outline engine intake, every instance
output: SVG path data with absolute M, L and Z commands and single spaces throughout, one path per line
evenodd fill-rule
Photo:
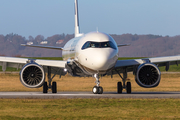
M 155 87 L 159 85 L 161 77 L 161 73 L 159 69 L 155 64 L 149 63 L 143 63 L 145 64 L 141 64 L 138 68 L 136 74 L 136 78 L 135 78 L 138 85 L 142 87 L 149 88 Z
M 43 68 L 39 65 L 35 63 L 28 63 L 30 64 L 26 64 L 22 69 L 20 73 L 20 80 L 22 84 L 26 87 L 31 88 L 38 88 L 42 86 L 45 80 L 45 74 Z

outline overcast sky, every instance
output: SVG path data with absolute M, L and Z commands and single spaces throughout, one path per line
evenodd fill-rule
M 81 33 L 87 33 L 91 31 L 96 31 L 97 27 L 99 31 L 104 32 L 111 34 L 123 34 L 127 33 L 136 34 L 150 34 L 161 35 L 166 36 L 167 35 L 171 36 L 180 35 L 180 0 L 78 0 L 79 7 L 80 29 Z M 31 35 L 34 37 L 40 34 L 46 37 L 52 36 L 52 35 L 65 33 L 66 34 L 74 34 L 74 0 L 0 0 L 0 34 L 7 35 L 5 34 L 14 33 L 27 37 Z

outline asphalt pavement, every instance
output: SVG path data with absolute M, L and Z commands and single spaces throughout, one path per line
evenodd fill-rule
M 75 98 L 141 98 L 145 99 L 164 98 L 180 98 L 180 92 L 133 92 L 130 94 L 123 93 L 121 94 L 117 94 L 117 92 L 105 92 L 102 94 L 94 94 L 91 92 L 59 92 L 55 94 L 54 94 L 50 92 L 46 94 L 44 94 L 41 92 L 0 92 L 0 98 L 2 99 L 6 98 L 11 99 L 17 98 L 22 99 L 53 99 L 70 98 L 68 99 Z

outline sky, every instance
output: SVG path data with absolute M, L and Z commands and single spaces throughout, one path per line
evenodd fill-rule
M 144 34 L 150 34 L 166 36 L 173 36 L 180 35 L 180 0 L 78 0 L 79 10 L 80 33 L 86 33 L 97 30 L 103 32 L 110 34 L 117 34 L 119 35 L 128 33 L 141 35 Z M 42 35 L 46 38 L 56 34 L 63 34 L 61 33 L 70 34 L 74 34 L 74 0 L 0 0 L 0 34 L 6 35 L 7 34 L 12 33 L 21 35 L 27 38 L 31 35 L 31 36 L 35 37 L 38 35 Z

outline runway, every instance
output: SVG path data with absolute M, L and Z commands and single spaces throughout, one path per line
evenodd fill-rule
M 75 98 L 141 98 L 145 99 L 158 98 L 180 98 L 180 92 L 132 92 L 131 94 L 121 93 L 123 94 L 118 94 L 115 92 L 105 92 L 102 94 L 94 94 L 91 92 L 59 92 L 55 94 L 50 93 L 44 94 L 41 92 L 0 92 L 0 99 L 18 99 L 16 98 L 23 99 L 57 99 L 66 98 L 70 99 Z

